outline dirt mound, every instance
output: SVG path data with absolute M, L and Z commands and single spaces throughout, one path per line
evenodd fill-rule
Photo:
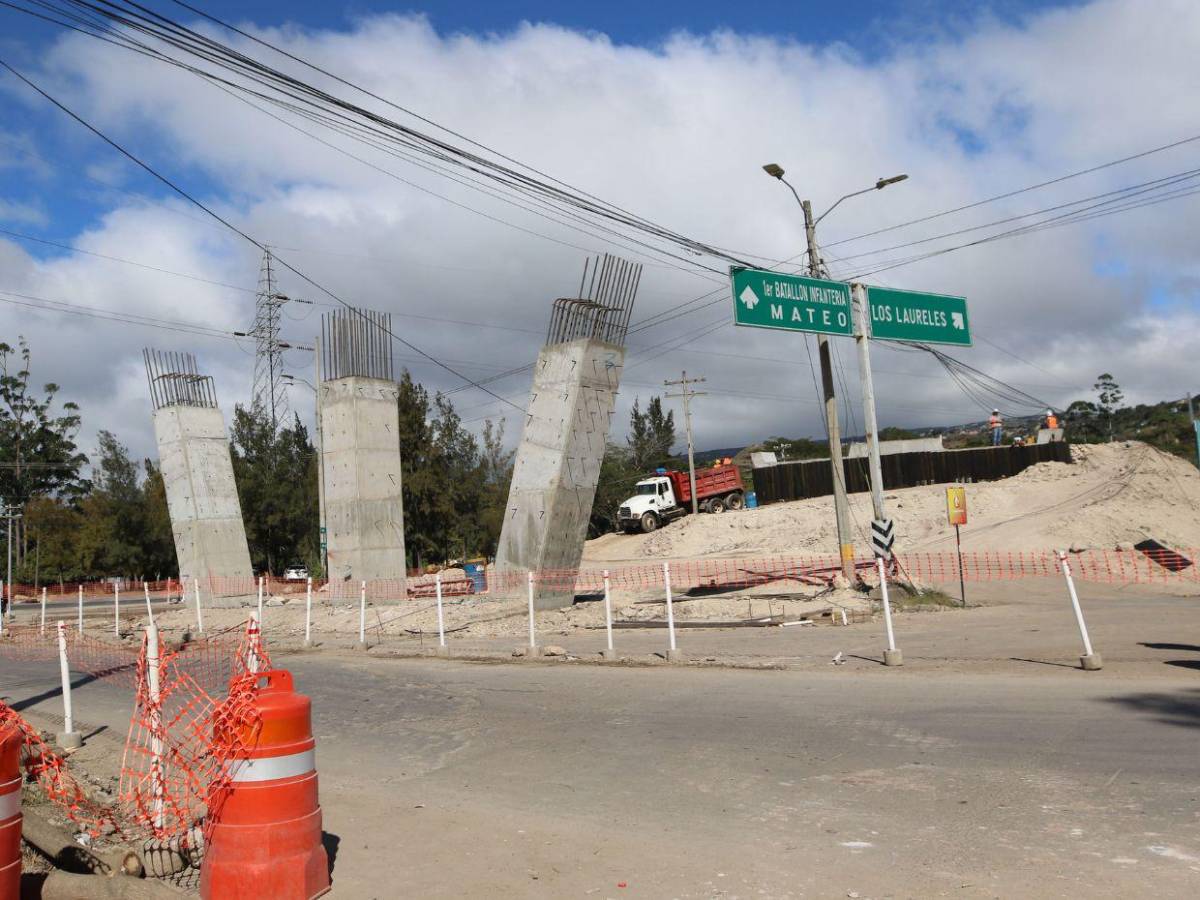
M 1151 537 L 1180 548 L 1200 547 L 1200 473 L 1187 461 L 1138 442 L 1073 446 L 1073 464 L 1052 462 L 1036 465 L 1010 479 L 967 485 L 969 522 L 962 530 L 963 548 L 983 550 L 1042 550 L 1054 548 L 1114 548 Z M 769 505 L 760 509 L 684 518 L 648 535 L 606 535 L 585 545 L 584 564 L 667 559 L 770 556 L 782 553 L 829 553 L 836 546 L 831 497 Z M 887 511 L 896 520 L 898 550 L 944 550 L 953 546 L 954 531 L 946 522 L 944 484 L 887 491 Z M 872 513 L 868 494 L 852 495 L 851 508 L 858 543 L 865 552 Z

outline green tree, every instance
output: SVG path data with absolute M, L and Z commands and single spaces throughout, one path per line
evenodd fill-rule
M 453 558 L 465 559 L 484 543 L 485 536 L 480 519 L 484 495 L 478 443 L 473 435 L 462 427 L 461 419 L 449 399 L 439 394 L 434 401 L 432 462 L 441 482 L 439 507 L 442 511 L 441 527 L 437 535 L 438 544 L 433 551 L 440 562 Z
M 141 486 L 144 521 L 143 548 L 146 557 L 143 567 L 146 571 L 162 572 L 170 574 L 178 572 L 178 562 L 169 512 L 164 481 L 161 471 L 149 458 L 142 462 L 146 474 Z
M 620 504 L 633 493 L 633 486 L 645 473 L 635 466 L 630 451 L 609 441 L 601 464 L 596 493 L 589 524 L 589 536 L 594 537 L 614 531 L 617 527 L 617 512 Z
M 1085 400 L 1076 400 L 1069 405 L 1063 416 L 1065 432 L 1073 443 L 1091 443 L 1099 440 L 1101 432 L 1099 422 L 1099 411 L 1096 404 Z
M 399 383 L 398 410 L 398 432 L 401 455 L 406 549 L 412 563 L 419 568 L 426 563 L 493 553 L 498 542 L 511 475 L 513 453 L 503 450 L 503 428 L 485 422 L 482 449 L 477 438 L 465 429 L 449 398 L 439 395 L 434 398 L 404 370 Z
M 633 467 L 640 471 L 649 471 L 669 460 L 671 448 L 675 445 L 674 413 L 670 410 L 664 415 L 660 396 L 652 396 L 644 413 L 640 408 L 640 398 L 636 398 L 631 412 L 630 431 L 627 442 Z
M 1097 408 L 1101 422 L 1106 430 L 1110 441 L 1114 439 L 1114 414 L 1124 400 L 1124 396 L 1113 376 L 1109 373 L 1101 373 L 1093 387 L 1097 394 Z
M 405 544 L 410 559 L 418 567 L 436 555 L 443 518 L 448 512 L 439 493 L 441 482 L 435 469 L 430 403 L 428 393 L 423 386 L 413 380 L 410 373 L 405 369 L 398 384 L 398 435 L 401 454 Z
M 828 445 L 825 441 L 816 441 L 806 438 L 788 439 L 779 436 L 770 438 L 762 444 L 763 448 L 776 454 L 779 460 L 794 460 L 828 458 L 829 454 Z
M 139 479 L 139 466 L 130 457 L 127 449 L 110 431 L 100 431 L 98 435 L 98 463 L 94 466 L 92 491 L 81 502 L 82 525 L 76 534 L 81 571 L 92 576 L 118 576 L 156 578 L 173 574 L 175 568 L 173 554 L 166 560 L 147 554 L 146 549 L 149 539 L 149 528 L 144 495 Z
M 24 514 L 26 530 L 36 549 L 32 566 L 28 563 L 18 576 L 23 581 L 32 581 L 36 585 L 57 580 L 61 581 L 76 580 L 87 575 L 81 565 L 78 549 L 78 535 L 84 520 L 77 506 L 56 497 L 42 496 L 33 498 L 26 504 Z
M 306 429 L 297 416 L 289 427 L 276 429 L 267 414 L 238 405 L 235 409 L 231 437 L 231 451 L 235 477 L 252 563 L 255 569 L 277 573 L 293 562 L 304 561 L 313 571 L 319 571 L 317 480 L 315 451 Z
M 906 429 L 894 426 L 889 426 L 879 430 L 878 436 L 880 441 L 903 440 L 912 439 L 916 437 L 915 433 Z
M 75 441 L 81 422 L 78 405 L 66 401 L 56 410 L 57 384 L 47 382 L 39 393 L 31 386 L 32 356 L 27 342 L 21 337 L 16 348 L 0 341 L 0 496 L 5 502 L 23 507 L 36 497 L 58 497 L 68 500 L 79 499 L 89 487 L 81 473 L 88 460 L 77 448 Z M 28 551 L 29 528 L 27 520 L 19 519 L 14 522 L 14 563 L 21 569 Z
M 504 514 L 511 483 L 515 450 L 506 450 L 504 446 L 505 427 L 502 419 L 497 426 L 490 420 L 484 421 L 480 462 L 480 472 L 483 488 L 483 494 L 480 513 L 480 524 L 483 540 L 477 551 L 480 555 L 493 556 L 497 548 L 504 521 Z

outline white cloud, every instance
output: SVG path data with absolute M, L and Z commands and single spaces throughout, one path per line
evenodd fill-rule
M 33 204 L 6 200 L 0 196 L 0 222 L 41 225 L 47 224 L 48 219 L 47 214 L 40 204 Z
M 865 59 L 851 46 L 822 47 L 731 33 L 674 35 L 655 49 L 615 45 L 603 36 L 538 25 L 499 35 L 439 35 L 420 17 L 363 18 L 348 32 L 268 31 L 288 49 L 581 188 L 705 241 L 770 256 L 796 256 L 804 242 L 791 194 L 760 172 L 761 163 L 778 161 L 818 210 L 880 176 L 907 171 L 909 182 L 844 203 L 820 228 L 824 244 L 1198 133 L 1188 77 L 1200 45 L 1200 5 L 1107 0 L 1031 16 L 1019 27 L 985 19 L 899 44 L 883 59 Z M 340 137 L 321 136 L 395 174 L 392 178 L 314 142 L 189 76 L 75 36 L 59 43 L 41 73 L 65 99 L 345 300 L 394 312 L 397 332 L 477 378 L 533 361 L 553 299 L 572 291 L 583 252 L 527 234 L 528 230 L 599 251 L 607 245 Z M 880 275 L 890 285 L 968 295 L 975 332 L 1037 364 L 1035 369 L 982 341 L 960 357 L 1059 405 L 1079 396 L 1101 370 L 1114 371 L 1132 401 L 1181 395 L 1197 352 L 1196 197 L 940 257 Z M 769 434 L 816 434 L 820 427 L 808 357 L 795 336 L 725 328 L 679 353 L 641 352 L 729 311 L 727 301 L 631 338 L 631 363 L 614 433 L 619 438 L 629 403 L 684 368 L 707 376 L 710 394 L 695 406 L 700 446 L 726 446 Z M 140 345 L 195 350 L 217 381 L 226 412 L 251 389 L 252 360 L 231 343 L 0 307 L 0 330 L 30 334 L 42 373 L 81 400 L 90 427 L 112 427 L 143 452 L 150 451 L 149 404 L 139 383 Z M 0 288 L 241 330 L 253 319 L 251 295 L 85 256 L 38 263 L 0 239 Z M 256 252 L 174 202 L 169 210 L 137 203 L 118 207 L 74 241 L 89 250 L 252 288 L 259 272 Z M 834 259 L 1072 200 L 1193 167 L 1197 143 L 1080 179 L 868 240 L 828 247 L 835 274 L 863 271 L 871 260 Z M 882 425 L 976 419 L 984 412 L 957 391 L 930 359 L 880 349 L 875 354 Z M 635 320 L 722 285 L 658 262 L 647 268 Z M 293 308 L 285 332 L 297 342 L 311 338 L 321 307 Z M 418 378 L 445 390 L 459 382 L 398 347 Z M 455 393 L 466 419 L 503 409 L 484 394 Z M 525 375 L 498 383 L 497 390 L 523 404 L 529 381 Z M 853 406 L 857 407 L 853 347 L 840 351 Z M 291 294 L 326 299 L 285 271 L 280 284 Z M 512 331 L 432 322 L 417 316 L 486 322 Z M 335 92 L 396 118 L 403 115 L 338 87 Z M 96 143 L 94 171 L 109 173 L 110 151 Z

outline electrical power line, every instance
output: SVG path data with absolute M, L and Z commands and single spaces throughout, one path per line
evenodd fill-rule
M 510 166 L 488 148 L 486 156 L 405 125 L 330 94 L 136 3 L 90 3 L 79 0 L 38 3 L 40 7 L 53 9 L 66 19 L 55 23 L 82 31 L 89 35 L 176 66 L 282 108 L 308 108 L 320 121 L 366 128 L 377 137 L 432 159 L 490 180 L 503 190 L 549 202 L 567 213 L 582 214 L 591 220 L 643 235 L 638 241 L 648 240 L 678 247 L 686 256 L 656 244 L 645 244 L 648 251 L 718 275 L 724 274 L 695 258 L 709 255 L 742 265 L 739 257 L 586 194 L 530 174 L 523 165 Z M 263 89 L 259 90 L 190 64 L 132 38 L 129 33 L 145 35 L 202 62 L 239 76 Z M 8 3 L 11 8 L 29 12 L 24 6 Z
M 266 252 L 267 246 L 233 224 L 88 122 L 41 88 L 0 57 L 0 65 L 38 93 L 63 112 L 177 193 L 253 245 Z M 388 330 L 388 334 L 395 340 L 467 383 L 500 400 L 519 409 L 516 405 L 489 390 L 421 348 Z M 285 260 L 277 257 L 279 263 L 311 286 L 328 296 L 356 315 L 361 315 L 359 310 Z
M 860 240 L 933 220 L 1064 182 L 1076 178 L 1192 143 L 1200 140 L 1200 135 L 1194 135 L 1159 146 L 1014 190 L 896 224 L 832 242 L 824 246 L 831 247 Z
M 1051 212 L 1055 212 L 1103 198 L 1110 198 L 1094 205 L 1045 221 L 1054 221 L 1127 201 L 1131 198 L 1140 196 L 1193 181 L 1200 176 L 1200 168 L 1194 168 L 1170 175 L 1048 207 L 946 232 L 936 235 L 885 247 L 839 257 L 839 263 L 916 246 L 1014 222 Z M 1163 191 L 1161 196 L 1174 196 L 1176 192 L 1191 190 L 1191 188 L 1176 189 L 1176 191 Z
M 184 278 L 245 293 L 254 293 L 254 291 L 239 285 L 223 282 L 197 275 L 179 272 L 121 257 L 118 257 L 87 250 L 74 245 L 54 241 L 0 228 L 0 234 L 22 240 L 55 247 L 77 253 L 137 267 L 176 277 Z

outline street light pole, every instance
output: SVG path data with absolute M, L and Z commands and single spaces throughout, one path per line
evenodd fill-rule
M 841 447 L 840 429 L 828 338 L 824 335 L 818 335 L 825 418 L 828 438 L 841 571 L 848 581 L 854 581 L 854 548 Z M 763 166 L 764 171 L 787 186 L 800 205 L 804 214 L 809 274 L 815 278 L 827 277 L 816 241 L 815 226 L 846 199 L 878 190 L 906 179 L 907 175 L 879 179 L 873 187 L 843 195 L 819 216 L 814 218 L 810 201 L 801 199 L 795 189 L 784 177 L 785 171 L 775 163 Z M 882 518 L 882 481 L 872 470 L 873 502 L 877 489 L 879 494 L 879 504 L 876 510 L 876 518 Z
M 855 338 L 858 352 L 860 376 L 864 408 L 864 424 L 869 460 L 869 468 L 874 520 L 882 521 L 886 519 L 883 498 L 882 473 L 873 382 L 869 354 L 869 326 L 870 314 L 866 289 L 862 284 L 852 284 L 852 302 L 857 323 Z

